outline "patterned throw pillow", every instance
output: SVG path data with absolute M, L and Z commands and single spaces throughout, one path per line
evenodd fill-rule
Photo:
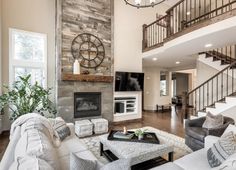
M 71 133 L 69 128 L 66 124 L 66 122 L 60 117 L 55 118 L 57 119 L 50 119 L 50 121 L 55 131 L 57 132 L 60 139 L 62 142 L 66 137 L 70 136 Z
M 204 128 L 210 129 L 211 128 L 215 128 L 220 126 L 223 125 L 224 120 L 223 115 L 220 114 L 214 115 L 209 112 L 208 112 L 206 116 L 206 119 L 202 126 Z
M 100 166 L 98 162 L 94 160 L 89 160 L 83 159 L 77 156 L 76 154 L 72 153 L 70 155 L 70 170 L 131 170 L 130 165 L 130 160 L 126 159 L 121 159 L 107 164 L 103 166 Z
M 207 157 L 209 165 L 213 168 L 214 167 L 216 167 L 220 165 L 231 155 L 235 153 L 236 153 L 236 136 L 232 131 L 224 135 L 209 149 L 208 149 L 207 153 Z

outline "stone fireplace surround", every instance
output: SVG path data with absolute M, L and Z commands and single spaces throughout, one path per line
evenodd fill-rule
M 114 64 L 113 57 L 112 29 L 113 19 L 113 1 L 109 0 L 61 0 L 57 0 L 56 8 L 57 6 L 56 15 L 57 20 L 56 27 L 56 39 L 57 63 L 56 76 L 57 74 L 56 90 L 58 114 L 68 122 L 73 122 L 77 119 L 74 118 L 74 93 L 79 92 L 101 92 L 101 116 L 111 122 L 113 121 L 113 82 L 99 82 L 83 80 L 82 81 L 74 80 L 66 80 L 62 78 L 64 74 L 68 74 L 72 73 L 72 67 L 74 60 L 71 53 L 71 43 L 75 36 L 82 33 L 90 33 L 96 35 L 104 44 L 106 56 L 103 63 L 96 69 L 89 69 L 90 75 L 94 75 L 99 76 L 99 75 L 112 76 Z M 82 71 L 85 69 L 81 67 Z

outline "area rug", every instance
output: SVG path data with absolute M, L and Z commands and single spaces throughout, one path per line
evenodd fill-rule
M 192 152 L 192 150 L 186 145 L 185 144 L 185 140 L 182 138 L 172 134 L 168 133 L 164 131 L 159 130 L 152 127 L 145 127 L 142 129 L 146 129 L 151 132 L 155 132 L 157 136 L 157 137 L 165 139 L 165 142 L 169 142 L 168 143 L 173 145 L 174 147 L 174 160 L 175 160 L 184 156 Z M 96 157 L 98 160 L 105 164 L 109 162 L 105 159 L 106 158 L 100 156 L 99 149 L 99 145 L 100 139 L 99 141 L 99 136 L 93 136 L 95 137 L 91 137 L 80 139 Z

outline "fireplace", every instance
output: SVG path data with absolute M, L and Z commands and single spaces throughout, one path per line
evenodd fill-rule
M 88 117 L 101 116 L 101 92 L 77 92 L 75 93 L 74 94 L 74 118 L 81 118 Z

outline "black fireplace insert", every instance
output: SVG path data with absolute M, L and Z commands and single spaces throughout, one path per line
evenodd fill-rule
M 81 118 L 88 117 L 101 116 L 101 92 L 77 92 L 75 93 L 74 94 L 74 118 Z

